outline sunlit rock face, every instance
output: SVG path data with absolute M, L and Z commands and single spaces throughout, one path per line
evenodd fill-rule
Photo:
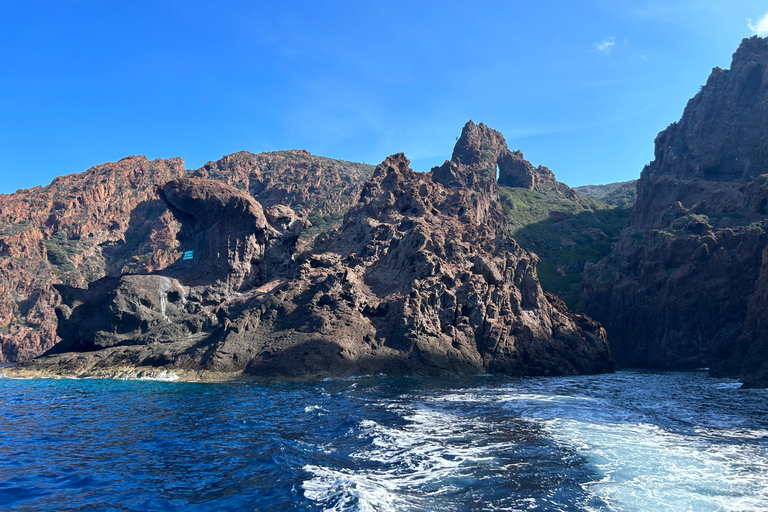
M 59 308 L 59 333 L 63 341 L 46 356 L 16 367 L 13 371 L 81 375 L 102 374 L 142 368 L 173 369 L 200 377 L 222 375 L 256 378 L 311 378 L 379 373 L 398 375 L 454 375 L 498 372 L 519 375 L 597 373 L 614 369 L 603 328 L 586 316 L 571 314 L 560 300 L 542 292 L 536 273 L 538 257 L 520 248 L 510 236 L 501 206 L 494 165 L 456 157 L 428 173 L 415 173 L 402 153 L 387 158 L 366 182 L 338 231 L 317 241 L 311 250 L 296 253 L 296 240 L 307 222 L 285 206 L 263 209 L 252 197 L 229 186 L 201 179 L 175 180 L 164 186 L 160 195 L 181 224 L 179 235 L 182 247 L 193 255 L 150 275 L 128 275 L 96 282 L 87 290 L 62 287 L 65 304 Z M 456 150 L 474 145 L 470 122 Z
M 498 173 L 498 185 L 533 190 L 540 192 L 552 191 L 563 197 L 578 202 L 578 196 L 567 186 L 557 181 L 553 172 L 545 166 L 535 167 L 525 159 L 521 150 L 510 151 L 502 134 L 481 123 L 476 125 L 470 120 L 464 127 L 461 135 L 454 149 L 451 161 L 457 164 L 472 168 L 481 173 L 494 176 Z
M 701 91 L 689 101 L 681 118 L 656 137 L 655 158 L 643 171 L 637 186 L 637 199 L 630 221 L 610 258 L 587 270 L 579 309 L 601 321 L 608 330 L 614 355 L 621 365 L 673 368 L 711 367 L 730 375 L 742 376 L 749 384 L 766 383 L 765 342 L 768 338 L 763 319 L 768 311 L 766 307 L 765 249 L 768 242 L 766 228 L 768 192 L 768 40 L 755 37 L 744 40 L 734 55 L 730 70 L 715 68 Z
M 316 225 L 305 233 L 299 244 L 311 245 L 313 236 L 337 226 L 375 166 L 320 157 L 302 149 L 255 154 L 243 151 L 209 162 L 198 169 L 186 169 L 181 158 L 149 160 L 142 156 L 134 156 L 92 167 L 85 172 L 55 178 L 50 185 L 0 195 L 0 362 L 22 361 L 41 354 L 57 342 L 55 308 L 61 300 L 53 285 L 60 284 L 81 288 L 103 277 L 117 277 L 125 273 L 147 273 L 166 268 L 179 258 L 177 233 L 181 226 L 156 191 L 169 181 L 183 177 L 199 177 L 223 182 L 251 194 L 265 208 L 286 206 L 301 212 Z

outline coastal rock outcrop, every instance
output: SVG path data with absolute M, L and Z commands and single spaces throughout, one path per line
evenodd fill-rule
M 342 231 L 318 246 L 299 266 L 299 278 L 289 283 L 283 292 L 269 299 L 268 307 L 302 312 L 289 321 L 279 318 L 259 336 L 270 349 L 270 357 L 257 357 L 249 367 L 258 374 L 275 375 L 297 371 L 297 375 L 329 370 L 336 374 L 384 372 L 390 374 L 444 375 L 491 372 L 541 375 L 602 372 L 613 369 L 601 325 L 571 314 L 554 298 L 543 295 L 534 271 L 539 259 L 523 250 L 509 237 L 494 177 L 481 168 L 450 161 L 426 174 L 413 172 L 402 153 L 386 158 L 366 184 L 357 203 L 346 215 Z M 292 332 L 289 341 L 285 337 L 286 327 Z M 307 367 L 307 357 L 312 357 L 313 366 Z
M 768 41 L 758 37 L 746 38 L 735 53 L 730 70 L 715 68 L 701 91 L 689 101 L 681 118 L 656 137 L 655 158 L 643 171 L 637 185 L 637 198 L 630 220 L 610 258 L 587 269 L 579 309 L 602 322 L 610 334 L 613 354 L 621 365 L 672 368 L 709 367 L 722 374 L 740 376 L 756 385 L 753 376 L 763 371 L 760 381 L 767 386 L 765 375 L 764 321 L 766 314 L 765 248 L 768 243 L 768 145 Z
M 57 309 L 59 324 L 58 332 L 63 340 L 46 353 L 87 352 L 125 344 L 150 343 L 158 339 L 178 339 L 201 333 L 218 322 L 215 315 L 220 305 L 238 296 L 240 291 L 254 289 L 285 272 L 301 230 L 309 224 L 289 208 L 282 206 L 265 209 L 248 194 L 223 183 L 197 178 L 181 178 L 167 183 L 159 193 L 183 225 L 178 235 L 185 251 L 184 257 L 165 269 L 148 275 L 129 274 L 116 278 L 107 277 L 93 283 L 85 290 L 66 285 L 55 285 L 64 301 Z
M 57 177 L 47 187 L 36 187 L 0 197 L 0 362 L 24 360 L 38 355 L 51 347 L 57 341 L 55 308 L 61 300 L 52 285 L 60 283 L 81 287 L 104 276 L 117 276 L 124 272 L 150 271 L 167 266 L 176 258 L 175 252 L 177 223 L 155 192 L 157 186 L 184 175 L 184 164 L 180 158 L 149 160 L 144 157 L 128 157 L 116 162 L 96 166 L 80 174 Z
M 203 264 L 183 260 L 152 274 L 102 279 L 86 290 L 67 289 L 58 312 L 62 342 L 47 355 L 11 368 L 13 374 L 112 375 L 172 372 L 185 378 L 307 378 L 383 373 L 395 375 L 450 375 L 500 372 L 521 375 L 594 373 L 614 370 L 603 327 L 585 316 L 570 313 L 560 299 L 542 292 L 536 275 L 537 257 L 520 248 L 509 234 L 492 165 L 459 157 L 455 151 L 453 159 L 427 173 L 414 173 L 403 154 L 393 155 L 378 166 L 347 213 L 339 232 L 320 238 L 309 252 L 292 252 L 304 221 L 287 209 L 265 211 L 248 196 L 205 180 L 177 180 L 164 186 L 162 196 L 183 226 L 179 232 L 183 249 L 201 253 Z M 483 143 L 484 133 L 466 133 L 457 145 L 459 152 Z M 212 235 L 224 226 L 235 226 L 230 235 Z
M 57 342 L 55 308 L 61 301 L 53 285 L 61 284 L 82 288 L 103 277 L 117 277 L 125 273 L 146 273 L 166 268 L 180 257 L 176 236 L 181 225 L 156 193 L 156 188 L 175 178 L 196 176 L 223 182 L 250 193 L 266 208 L 284 205 L 301 212 L 311 220 L 313 227 L 305 231 L 300 244 L 310 244 L 313 237 L 336 226 L 373 170 L 373 166 L 319 157 L 301 149 L 257 154 L 239 152 L 192 170 L 185 169 L 183 159 L 149 160 L 142 156 L 133 156 L 91 168 L 84 172 L 55 178 L 50 185 L 0 195 L 0 362 L 22 361 L 40 354 Z

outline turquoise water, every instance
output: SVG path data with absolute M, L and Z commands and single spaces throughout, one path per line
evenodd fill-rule
M 768 509 L 768 391 L 739 389 L 736 382 L 708 378 L 703 372 L 651 373 L 623 371 L 613 375 L 564 378 L 391 379 L 383 377 L 303 383 L 219 385 L 171 382 L 93 380 L 0 380 L 0 510 L 113 510 L 117 511 L 302 510 L 458 510 L 744 511 Z

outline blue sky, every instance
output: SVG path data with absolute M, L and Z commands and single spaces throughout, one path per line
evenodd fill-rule
M 0 194 L 49 182 L 52 178 L 139 153 L 152 158 L 183 157 L 189 169 L 238 150 L 263 151 L 303 147 L 318 155 L 376 164 L 392 153 L 404 151 L 415 170 L 426 170 L 448 158 L 463 125 L 469 118 L 502 131 L 512 149 L 521 149 L 532 163 L 549 166 L 560 180 L 572 186 L 634 179 L 653 156 L 653 140 L 658 132 L 679 118 L 687 100 L 698 91 L 714 66 L 727 67 L 740 40 L 756 32 L 768 33 L 768 1 L 581 0 L 565 2 L 491 1 L 283 2 L 165 0 L 120 2 L 80 0 L 34 1 L 0 3 Z

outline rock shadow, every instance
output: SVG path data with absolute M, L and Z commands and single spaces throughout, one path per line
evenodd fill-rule
M 110 277 L 117 277 L 124 273 L 124 268 L 129 265 L 132 259 L 139 264 L 148 260 L 152 252 L 149 242 L 149 235 L 154 231 L 165 229 L 165 225 L 158 219 L 169 209 L 163 200 L 157 199 L 141 201 L 131 212 L 127 228 L 124 233 L 123 240 L 101 243 L 102 251 L 105 261 L 105 274 Z M 110 229 L 116 230 L 120 227 L 116 222 Z

